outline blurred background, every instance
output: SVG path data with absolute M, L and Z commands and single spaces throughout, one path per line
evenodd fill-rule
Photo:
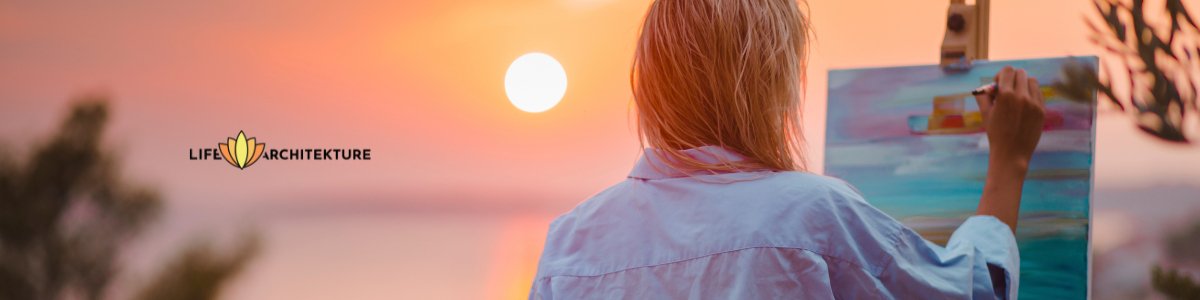
M 624 177 L 640 153 L 630 105 L 629 66 L 640 21 L 650 1 L 582 0 L 346 1 L 237 1 L 167 2 L 134 0 L 120 3 L 75 1 L 7 1 L 0 4 L 0 146 L 18 162 L 54 145 L 70 127 L 92 128 L 91 123 L 64 123 L 81 94 L 108 98 L 101 146 L 120 162 L 113 166 L 128 181 L 153 189 L 162 206 L 159 215 L 114 255 L 120 267 L 102 295 L 120 300 L 141 294 L 188 246 L 204 241 L 232 253 L 224 262 L 239 265 L 218 295 L 225 299 L 521 299 L 526 297 L 548 224 L 558 214 Z M 1164 297 L 1151 287 L 1152 267 L 1167 264 L 1199 279 L 1200 260 L 1186 250 L 1200 242 L 1196 221 L 1200 213 L 1200 146 L 1164 142 L 1139 130 L 1126 114 L 1103 102 L 1098 117 L 1093 204 L 1093 293 L 1097 299 Z M 813 172 L 822 171 L 826 76 L 828 69 L 937 63 L 948 1 L 812 1 L 808 9 L 817 38 L 810 61 L 803 123 Z M 1006 0 L 992 3 L 991 58 L 996 60 L 1104 53 L 1090 39 L 1086 19 L 1096 17 L 1093 1 Z M 373 148 L 371 161 L 262 161 L 242 171 L 220 162 L 188 160 L 188 149 L 213 147 L 241 130 L 271 147 Z M 569 84 L 560 104 L 542 113 L 521 112 L 506 99 L 504 77 L 510 62 L 529 51 L 546 53 L 563 64 Z M 1187 2 L 1190 11 L 1200 11 L 1200 2 Z

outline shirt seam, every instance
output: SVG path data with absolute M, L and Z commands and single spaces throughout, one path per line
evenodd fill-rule
M 593 274 L 571 274 L 547 275 L 541 279 L 557 277 L 599 277 L 631 270 L 661 266 L 685 262 L 727 253 L 738 252 L 745 250 L 756 249 L 788 249 L 799 250 L 812 253 L 828 259 L 846 263 L 869 273 L 874 273 L 869 269 L 848 259 L 824 254 L 807 248 L 779 246 L 750 246 L 728 250 L 692 257 L 672 260 L 665 262 L 624 268 L 612 271 Z
M 889 269 L 891 269 L 894 264 L 894 257 L 890 254 L 907 244 L 901 235 L 905 234 L 905 230 L 902 228 L 888 234 L 889 241 L 890 245 L 889 244 L 890 249 L 885 250 L 881 249 L 881 253 L 876 255 L 881 255 L 887 258 L 887 263 L 883 265 L 878 275 L 887 274 Z

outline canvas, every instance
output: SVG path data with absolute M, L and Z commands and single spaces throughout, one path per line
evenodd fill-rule
M 945 73 L 937 65 L 837 70 L 830 71 L 829 82 L 825 167 L 827 175 L 841 178 L 856 186 L 870 203 L 917 231 L 927 239 L 943 245 L 957 226 L 975 212 L 984 185 L 988 160 L 988 146 L 977 105 L 968 92 L 986 83 L 1005 65 L 1021 68 L 1040 80 L 1046 99 L 1046 122 L 1043 135 L 1032 159 L 1023 192 L 1017 237 L 1021 258 L 1019 299 L 1083 299 L 1087 296 L 1089 217 L 1094 141 L 1094 106 L 1060 97 L 1049 85 L 1061 80 L 1061 67 L 1072 59 L 1095 67 L 1096 57 L 1076 57 L 984 62 L 977 63 L 968 73 Z

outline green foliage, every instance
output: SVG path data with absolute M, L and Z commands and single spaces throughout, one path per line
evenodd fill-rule
M 1200 284 L 1198 284 L 1189 277 L 1175 269 L 1163 268 L 1155 265 L 1151 271 L 1151 283 L 1155 290 L 1172 299 L 1184 300 L 1185 299 L 1200 299 Z
M 150 286 L 142 291 L 135 299 L 140 300 L 173 299 L 180 300 L 195 300 L 214 299 L 218 296 L 222 286 L 228 279 L 239 273 L 258 251 L 259 243 L 257 237 L 248 237 L 233 253 L 221 254 L 205 243 L 197 243 L 178 254 L 173 263 L 167 266 Z
M 102 146 L 102 135 L 109 116 L 105 97 L 93 95 L 79 99 L 55 134 L 45 141 L 35 141 L 28 158 L 21 163 L 9 152 L 0 151 L 0 299 L 105 299 L 111 282 L 119 274 L 120 266 L 118 259 L 126 244 L 154 222 L 161 213 L 163 202 L 156 190 L 125 181 L 121 176 L 116 157 Z M 216 256 L 201 242 L 185 250 L 171 266 L 185 266 L 167 268 L 143 295 L 178 295 L 182 296 L 156 299 L 213 299 L 222 283 L 233 277 L 250 259 L 257 250 L 256 240 L 249 240 L 227 257 Z M 205 278 L 201 281 L 177 282 L 166 278 L 193 278 Z
M 1144 0 L 1133 0 L 1129 3 L 1106 0 L 1093 0 L 1101 22 L 1088 22 L 1092 30 L 1091 40 L 1119 60 L 1126 80 L 1116 82 L 1110 69 L 1105 69 L 1107 80 L 1101 81 L 1093 70 L 1089 75 L 1097 80 L 1082 82 L 1097 84 L 1096 88 L 1122 111 L 1133 111 L 1135 123 L 1144 131 L 1165 141 L 1188 143 L 1184 125 L 1186 120 L 1200 112 L 1197 103 L 1200 81 L 1200 28 L 1183 5 L 1182 0 L 1165 0 L 1164 7 L 1170 27 L 1157 28 L 1149 21 L 1154 16 L 1148 16 Z
M 1165 247 L 1164 251 L 1167 257 L 1176 263 L 1200 265 L 1200 222 L 1196 222 L 1169 235 L 1165 241 Z
M 1195 222 L 1188 226 L 1172 232 L 1165 237 L 1165 258 L 1177 265 L 1200 265 L 1200 256 L 1196 256 L 1200 251 L 1200 222 Z M 1175 269 L 1158 266 L 1154 266 L 1151 271 L 1151 283 L 1155 290 L 1172 299 L 1200 299 L 1200 284 L 1186 274 Z

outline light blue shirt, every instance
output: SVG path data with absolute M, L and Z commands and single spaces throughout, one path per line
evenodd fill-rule
M 1019 256 L 1015 239 L 1008 226 L 991 216 L 972 216 L 955 231 L 945 248 L 927 241 L 911 230 L 867 203 L 854 188 L 841 180 L 802 172 L 755 171 L 718 174 L 705 173 L 685 174 L 666 166 L 653 150 L 648 150 L 624 181 L 602 191 L 552 222 L 530 294 L 530 299 L 971 299 L 1017 298 Z M 687 155 L 703 161 L 740 160 L 744 157 L 719 147 L 708 146 L 684 151 Z

